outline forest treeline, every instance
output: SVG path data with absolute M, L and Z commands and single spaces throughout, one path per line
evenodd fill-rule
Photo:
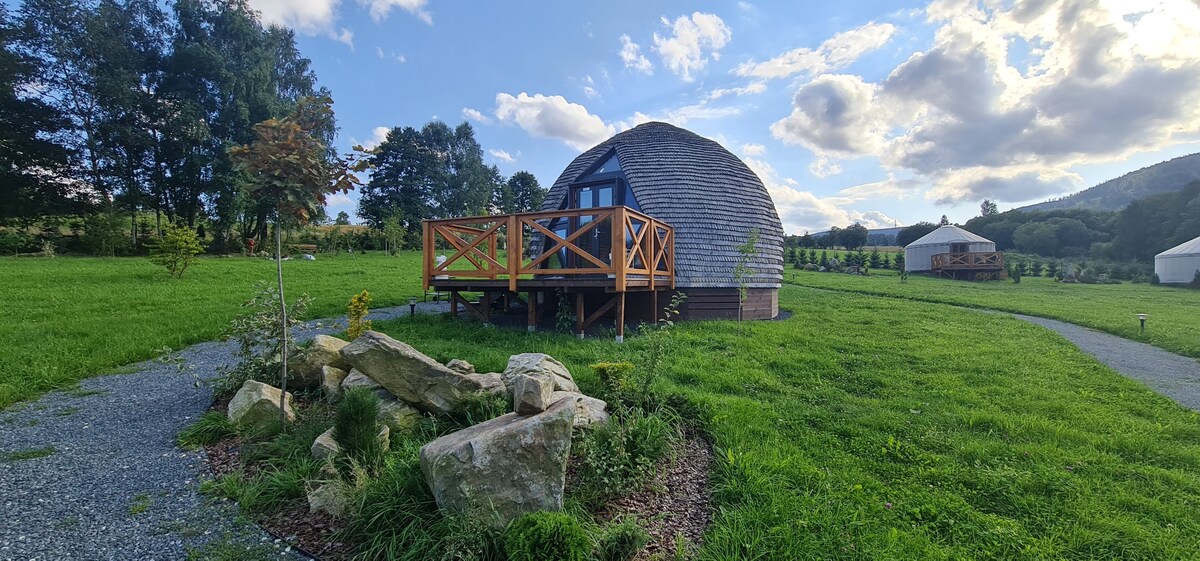
M 143 253 L 169 222 L 196 229 L 211 252 L 241 251 L 249 239 L 264 240 L 275 209 L 271 201 L 251 199 L 242 191 L 228 149 L 254 140 L 254 124 L 287 116 L 303 97 L 333 97 L 318 81 L 310 60 L 300 53 L 292 30 L 264 25 L 246 0 L 24 0 L 16 6 L 0 3 L 0 247 L 6 253 L 34 250 L 50 242 L 67 250 L 104 254 Z M 541 191 L 532 175 L 522 171 L 507 179 L 482 161 L 482 152 L 468 124 L 453 128 L 436 121 L 419 129 L 395 128 L 376 152 L 365 156 L 376 166 L 358 211 L 377 232 L 394 221 L 411 234 L 422 219 L 484 212 L 493 208 L 515 211 L 537 208 Z M 332 118 L 317 130 L 332 157 L 337 125 Z

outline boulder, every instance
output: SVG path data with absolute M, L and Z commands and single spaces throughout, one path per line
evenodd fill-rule
M 349 502 L 349 490 L 347 485 L 338 480 L 334 480 L 319 485 L 306 491 L 310 512 L 324 512 L 335 517 L 342 517 L 346 512 Z
M 379 396 L 381 400 L 395 400 L 394 396 L 376 381 L 356 369 L 351 369 L 348 375 L 341 383 L 341 391 L 343 392 L 351 388 L 358 387 L 366 388 L 374 392 Z
M 408 345 L 376 331 L 367 331 L 353 342 L 342 349 L 341 354 L 352 366 L 377 382 L 398 398 L 409 403 L 422 410 L 433 413 L 447 413 L 457 408 L 466 395 L 483 389 L 479 382 L 446 367 Z
M 568 400 L 562 400 L 537 415 L 524 416 L 510 413 L 444 436 L 422 447 L 420 451 L 420 463 L 423 474 L 441 510 L 462 512 L 482 517 L 499 529 L 525 513 L 561 510 L 572 429 L 576 407 Z
M 288 371 L 297 386 L 309 388 L 319 386 L 322 382 L 322 367 L 331 366 L 344 370 L 349 370 L 349 366 L 338 352 L 349 343 L 338 338 L 325 335 L 316 335 L 308 346 L 289 359 Z
M 507 388 L 500 373 L 488 373 L 486 374 L 467 374 L 463 376 L 473 381 L 479 385 L 482 391 L 490 393 L 503 395 L 507 393 Z
M 470 363 L 461 359 L 453 359 L 445 365 L 450 369 L 463 374 L 476 374 L 475 367 Z
M 315 460 L 331 459 L 340 452 L 340 448 L 333 436 L 334 428 L 332 427 L 316 438 L 310 449 L 311 454 Z M 390 430 L 387 425 L 381 423 L 377 437 L 385 451 L 389 449 L 390 441 Z
M 803 269 L 806 271 L 818 271 L 820 268 L 817 264 L 809 263 L 804 265 Z
M 348 376 L 348 372 L 342 369 L 331 366 L 322 366 L 321 384 L 321 388 L 328 401 L 333 402 L 340 396 L 342 383 Z
M 542 353 L 524 353 L 510 356 L 508 364 L 502 375 L 503 382 L 511 387 L 511 379 L 520 374 L 529 374 L 544 373 L 552 376 L 555 391 L 579 392 L 579 389 L 569 371 L 562 363 L 550 356 Z
M 402 402 L 393 399 L 391 400 L 381 400 L 380 407 L 379 420 L 389 427 L 393 434 L 408 434 L 413 432 L 422 419 L 422 414 L 416 409 Z
M 576 407 L 574 422 L 574 428 L 586 428 L 607 423 L 610 415 L 606 412 L 607 403 L 603 400 L 575 392 L 554 391 L 550 398 L 550 403 L 556 403 L 564 399 L 573 399 Z
M 234 423 L 249 425 L 256 425 L 267 422 L 277 422 L 280 417 L 280 404 L 281 390 L 267 384 L 253 380 L 247 380 L 234 396 L 228 405 L 227 416 Z M 292 395 L 289 391 L 285 397 L 284 406 L 284 413 L 288 422 L 295 421 L 295 415 L 292 409 Z
M 538 374 L 519 374 L 512 379 L 514 412 L 520 415 L 530 415 L 542 412 L 551 404 L 551 396 L 554 391 L 554 382 L 549 374 L 542 373 Z

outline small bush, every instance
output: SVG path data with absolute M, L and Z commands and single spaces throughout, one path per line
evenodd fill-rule
M 635 382 L 634 378 L 635 364 L 628 362 L 603 362 L 590 365 L 590 367 L 604 385 L 610 396 L 618 401 L 624 401 L 623 396 L 634 388 Z
M 1190 288 L 1200 289 L 1200 270 L 1197 270 L 1192 280 L 1189 284 Z
M 1153 285 L 1157 285 L 1161 284 L 1161 282 L 1160 277 L 1156 274 L 1158 273 L 1155 273 L 1151 275 L 1150 280 L 1150 284 Z
M 195 231 L 185 227 L 170 225 L 161 240 L 151 250 L 151 261 L 166 268 L 172 277 L 180 278 L 188 267 L 203 250 Z
M 338 405 L 334 425 L 333 437 L 340 449 L 338 468 L 344 474 L 349 474 L 356 464 L 369 472 L 374 472 L 382 463 L 384 449 L 379 437 L 379 400 L 377 395 L 365 388 L 351 388 L 344 392 L 341 400 Z
M 220 376 L 213 381 L 214 392 L 218 397 L 236 392 L 246 380 L 252 379 L 279 386 L 282 338 L 282 331 L 279 324 L 280 306 L 277 288 L 272 283 L 260 282 L 254 297 L 242 305 L 250 312 L 233 320 L 226 334 L 239 345 L 234 354 L 238 361 L 234 366 L 218 368 Z M 312 300 L 307 294 L 303 294 L 288 308 L 288 353 L 295 352 L 296 330 L 303 323 L 300 318 L 304 317 Z
M 635 490 L 645 483 L 653 475 L 656 464 L 668 451 L 675 432 L 672 424 L 663 418 L 662 414 L 646 413 L 638 408 L 614 412 L 607 424 L 595 428 L 582 439 L 579 446 L 580 467 L 579 476 L 579 496 L 585 501 L 600 500 Z
M 505 550 L 510 561 L 586 561 L 591 555 L 591 541 L 579 521 L 564 513 L 548 512 L 538 512 L 528 514 L 513 522 L 504 533 Z
M 449 414 L 450 420 L 462 427 L 471 426 L 500 416 L 512 410 L 511 394 L 497 394 L 481 391 L 463 396 L 461 403 Z
M 218 411 L 211 410 L 206 412 L 193 424 L 181 431 L 177 437 L 177 441 L 181 447 L 197 447 L 215 443 L 229 436 L 236 434 L 236 427 L 225 415 Z
M 637 523 L 636 518 L 626 517 L 617 522 L 606 527 L 599 537 L 596 549 L 596 556 L 599 561 L 630 561 L 648 544 L 650 537 L 649 533 Z
M 347 337 L 351 340 L 357 339 L 362 333 L 371 329 L 372 325 L 371 320 L 365 319 L 369 311 L 369 307 L 371 303 L 371 299 L 367 290 L 363 290 L 362 292 L 351 298 L 348 304 L 348 318 Z

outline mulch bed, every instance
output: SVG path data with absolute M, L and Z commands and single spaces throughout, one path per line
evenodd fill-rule
M 675 553 L 677 536 L 682 534 L 693 550 L 700 545 L 702 536 L 712 517 L 712 509 L 708 474 L 714 458 L 711 445 L 692 429 L 685 426 L 683 438 L 672 454 L 662 460 L 656 470 L 658 475 L 641 491 L 609 501 L 603 512 L 597 514 L 597 519 L 608 520 L 627 515 L 633 515 L 643 522 L 652 540 L 636 559 L 647 560 L 659 555 L 671 556 Z

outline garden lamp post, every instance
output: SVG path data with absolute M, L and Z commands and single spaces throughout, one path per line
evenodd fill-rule
M 1149 316 L 1149 314 L 1143 313 L 1139 313 L 1135 315 L 1138 317 L 1140 324 L 1140 333 L 1144 333 L 1145 328 L 1146 320 Z
M 416 298 L 410 296 L 408 304 L 410 308 L 410 317 L 415 317 Z

